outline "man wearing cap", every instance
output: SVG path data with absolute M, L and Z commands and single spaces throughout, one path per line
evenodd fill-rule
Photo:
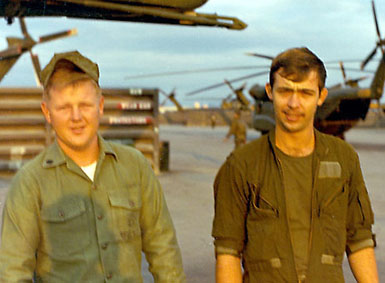
M 181 257 L 174 229 L 160 185 L 145 158 L 135 149 L 105 141 L 97 132 L 103 111 L 104 100 L 98 84 L 99 74 L 97 65 L 77 52 L 68 52 L 55 55 L 42 72 L 41 77 L 44 87 L 42 110 L 47 121 L 53 128 L 56 134 L 55 142 L 30 162 L 21 168 L 12 181 L 4 208 L 0 252 L 0 282 L 30 282 L 35 272 L 36 282 L 142 282 L 141 267 L 141 257 L 144 252 L 155 282 L 185 282 L 185 277 L 183 271 Z

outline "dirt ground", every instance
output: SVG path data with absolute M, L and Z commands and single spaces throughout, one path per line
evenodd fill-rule
M 187 275 L 188 282 L 214 282 L 214 269 L 215 263 L 213 243 L 211 236 L 211 227 L 213 215 L 213 206 L 212 185 L 216 172 L 234 146 L 231 141 L 223 142 L 223 138 L 227 131 L 227 127 L 218 127 L 214 129 L 201 127 L 161 126 L 160 133 L 162 139 L 170 142 L 170 171 L 159 176 L 177 232 L 179 243 L 181 247 L 185 271 Z M 361 161 L 362 168 L 375 214 L 375 220 L 374 231 L 377 237 L 378 246 L 376 250 L 377 263 L 379 267 L 380 277 L 380 282 L 385 282 L 385 195 L 382 191 L 385 181 L 384 175 L 385 171 L 385 129 L 365 128 L 356 128 L 347 133 L 346 138 L 354 147 L 358 151 Z M 0 206 L 2 207 L 9 182 L 5 180 L 0 181 Z M 345 259 L 344 268 L 346 283 L 355 282 Z M 248 140 L 256 138 L 260 135 L 251 129 L 248 134 Z M 144 271 L 144 282 L 152 282 L 151 275 Z M 145 270 L 147 264 L 143 263 Z

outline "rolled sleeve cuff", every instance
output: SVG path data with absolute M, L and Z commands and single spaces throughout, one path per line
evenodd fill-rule
M 220 246 L 216 246 L 215 249 L 215 255 L 223 255 L 223 254 L 236 256 L 237 257 L 241 257 L 240 253 L 237 250 L 230 248 Z
M 353 253 L 366 248 L 373 247 L 375 246 L 375 243 L 373 239 L 371 238 L 355 242 L 347 243 L 347 247 L 346 251 L 348 255 L 352 254 Z
M 214 244 L 215 246 L 215 253 L 216 255 L 221 254 L 226 254 L 233 255 L 239 257 L 241 257 L 243 246 L 242 244 L 236 241 L 228 239 L 219 238 L 215 238 Z

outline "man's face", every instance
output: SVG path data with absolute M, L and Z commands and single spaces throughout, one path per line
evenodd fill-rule
M 50 89 L 50 96 L 46 101 L 42 103 L 42 109 L 46 119 L 52 126 L 55 131 L 58 143 L 64 150 L 68 149 L 77 152 L 86 151 L 89 147 L 97 145 L 97 132 L 100 118 L 103 113 L 103 108 L 104 100 L 102 96 L 98 95 L 95 85 L 90 81 L 81 81 L 74 85 L 68 85 L 60 89 Z
M 313 125 L 315 113 L 318 106 L 322 105 L 327 96 L 327 90 L 325 87 L 320 93 L 318 85 L 318 74 L 314 71 L 310 71 L 306 79 L 301 82 L 293 82 L 279 75 L 279 71 L 275 75 L 275 80 L 273 88 L 268 84 L 266 86 L 266 91 L 269 97 L 273 102 L 274 106 L 276 123 L 277 127 L 286 132 L 293 133 L 313 129 Z

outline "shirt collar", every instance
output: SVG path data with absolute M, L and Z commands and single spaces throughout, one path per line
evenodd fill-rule
M 42 163 L 43 168 L 50 168 L 55 167 L 68 162 L 70 159 L 63 151 L 58 144 L 56 138 L 54 142 L 51 146 L 48 147 Z M 103 138 L 100 134 L 98 134 L 98 138 L 99 146 L 100 151 L 98 161 L 103 160 L 106 155 L 110 155 L 112 156 L 117 160 L 118 158 L 116 153 L 110 144 L 105 140 Z
M 329 147 L 325 144 L 323 137 L 324 134 L 320 132 L 316 129 L 314 129 L 315 137 L 315 146 L 314 151 L 315 155 L 316 155 L 320 157 L 327 155 L 329 151 Z M 274 153 L 275 154 L 276 154 L 275 135 L 275 128 L 274 128 L 268 133 L 268 137 L 269 143 Z

